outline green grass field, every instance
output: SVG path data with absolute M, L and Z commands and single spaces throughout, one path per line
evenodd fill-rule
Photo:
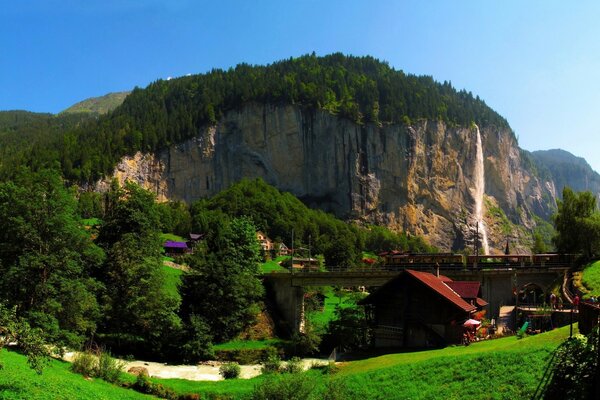
M 568 337 L 570 327 L 564 327 L 553 331 L 519 340 L 515 336 L 489 341 L 475 343 L 467 347 L 457 346 L 433 351 L 393 354 L 350 363 L 342 367 L 335 379 L 343 379 L 353 398 L 420 399 L 519 399 L 530 398 L 535 391 L 553 351 Z
M 180 296 L 179 291 L 179 287 L 181 283 L 181 278 L 183 271 L 173 268 L 167 266 L 163 266 L 162 269 L 165 276 L 165 288 L 168 293 L 172 296 L 179 298 Z
M 69 363 L 53 360 L 44 370 L 42 375 L 38 375 L 27 366 L 26 357 L 14 352 L 3 350 L 0 354 L 0 359 L 4 364 L 4 368 L 0 372 L 0 399 L 26 399 L 30 400 L 71 399 L 91 400 L 114 399 L 150 399 L 151 397 L 107 383 L 99 379 L 87 380 L 82 376 L 71 372 Z
M 160 235 L 160 239 L 162 243 L 163 243 L 169 240 L 174 241 L 181 242 L 185 242 L 188 241 L 184 238 L 180 236 L 176 235 L 172 233 L 161 233 Z
M 472 344 L 468 347 L 456 346 L 438 350 L 392 354 L 342 364 L 339 372 L 330 378 L 347 389 L 346 398 L 381 399 L 529 399 L 536 389 L 553 351 L 568 337 L 569 327 L 564 327 L 553 331 L 519 340 L 515 336 Z M 0 373 L 0 399 L 136 399 L 149 398 L 135 392 L 114 386 L 97 379 L 89 381 L 78 375 L 70 372 L 68 363 L 53 360 L 40 377 L 27 367 L 25 357 L 13 352 L 1 351 L 0 356 L 6 367 Z M 189 381 L 178 379 L 151 379 L 181 393 L 200 393 L 203 399 L 211 394 L 231 396 L 236 399 L 242 399 L 252 392 L 255 386 L 261 383 L 266 377 L 259 377 L 248 380 L 240 379 L 214 382 L 210 381 Z M 307 376 L 317 390 L 322 389 L 330 377 L 312 369 Z M 132 381 L 133 377 L 129 376 L 127 380 Z
M 308 317 L 311 323 L 319 330 L 325 330 L 330 322 L 335 316 L 335 311 L 337 306 L 346 307 L 350 307 L 356 305 L 355 299 L 350 292 L 343 291 L 337 294 L 332 287 L 325 287 L 325 296 L 324 307 L 322 311 L 315 311 L 310 313 Z
M 262 273 L 281 272 L 287 272 L 289 271 L 285 268 L 279 265 L 280 262 L 290 258 L 288 257 L 290 256 L 280 256 L 278 257 L 261 264 L 260 269 Z
M 596 297 L 600 297 L 600 261 L 596 261 L 591 263 L 586 266 L 583 272 L 582 278 L 582 282 L 588 292 L 582 297 L 587 298 L 592 296 Z

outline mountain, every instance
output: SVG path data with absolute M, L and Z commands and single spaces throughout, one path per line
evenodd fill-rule
M 537 164 L 541 171 L 545 171 L 554 182 L 557 190 L 558 197 L 562 199 L 562 191 L 565 186 L 568 186 L 575 191 L 590 191 L 596 195 L 596 197 L 600 196 L 600 174 L 593 170 L 584 158 L 578 157 L 564 150 L 557 149 L 551 150 L 535 151 L 530 154 Z
M 113 110 L 122 104 L 124 100 L 130 92 L 126 91 L 124 92 L 119 92 L 111 93 L 98 97 L 89 98 L 77 103 L 62 111 L 61 114 L 76 113 L 84 113 L 105 114 Z
M 492 252 L 500 252 L 509 239 L 513 250 L 529 251 L 533 231 L 551 216 L 556 206 L 556 183 L 552 174 L 527 152 L 521 150 L 507 121 L 470 92 L 455 90 L 449 82 L 438 83 L 431 77 L 405 74 L 376 59 L 335 54 L 323 57 L 309 55 L 260 66 L 241 64 L 226 71 L 215 69 L 208 73 L 155 82 L 143 89 L 135 88 L 114 111 L 82 123 L 20 159 L 22 163 L 38 166 L 60 161 L 64 176 L 73 182 L 103 190 L 112 176 L 134 180 L 157 193 L 159 198 L 192 201 L 215 194 L 243 178 L 262 178 L 268 183 L 296 195 L 310 205 L 363 224 L 381 224 L 428 238 L 432 244 L 446 250 L 473 249 L 476 231 L 486 234 Z

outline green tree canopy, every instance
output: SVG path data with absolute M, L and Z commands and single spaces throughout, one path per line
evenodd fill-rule
M 99 311 L 95 295 L 99 285 L 90 277 L 90 272 L 102 264 L 104 253 L 92 243 L 89 236 L 82 227 L 76 211 L 77 204 L 73 193 L 66 189 L 58 172 L 49 170 L 43 170 L 36 173 L 21 171 L 12 182 L 0 183 L 0 272 L 0 299 L 17 308 L 18 314 L 27 318 L 33 326 L 42 328 L 48 340 L 77 344 L 86 335 L 95 332 Z
M 600 255 L 600 215 L 598 211 L 594 195 L 590 192 L 586 192 L 574 193 L 570 188 L 565 187 L 563 191 L 563 200 L 558 202 L 558 209 L 553 219 L 556 230 L 556 235 L 554 238 L 554 244 L 559 252 L 568 253 L 581 253 L 587 259 Z

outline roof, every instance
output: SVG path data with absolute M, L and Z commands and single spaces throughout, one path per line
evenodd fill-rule
M 201 234 L 189 233 L 189 238 L 192 240 L 201 240 L 199 239 L 203 238 L 204 234 Z
M 439 275 L 438 277 L 441 281 L 445 282 L 449 282 L 453 280 L 452 279 L 444 275 Z
M 185 242 L 180 242 L 168 240 L 163 245 L 163 247 L 168 248 L 176 248 L 187 249 L 188 247 L 187 243 Z
M 480 289 L 480 282 L 474 281 L 446 281 L 445 283 L 462 298 L 470 299 L 474 299 L 478 297 Z
M 441 280 L 431 273 L 423 272 L 407 269 L 406 273 L 418 280 L 436 292 L 459 308 L 466 312 L 477 310 L 475 306 L 468 303 L 460 297 L 460 295 L 454 291 Z
M 476 303 L 478 307 L 483 307 L 490 304 L 481 298 L 477 297 L 475 303 Z

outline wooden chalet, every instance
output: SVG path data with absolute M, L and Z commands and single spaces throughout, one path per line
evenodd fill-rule
M 167 240 L 163 245 L 164 250 L 167 255 L 177 255 L 189 253 L 191 250 L 187 242 L 183 242 Z
M 436 276 L 430 273 L 407 269 L 396 277 L 358 303 L 365 306 L 368 319 L 374 334 L 374 346 L 379 347 L 407 347 L 411 348 L 438 347 L 461 342 L 463 331 L 463 322 L 471 317 L 472 313 L 478 310 L 478 305 L 470 303 L 470 298 L 464 298 L 451 287 L 449 278 Z M 453 286 L 467 295 L 475 294 L 475 285 L 461 283 Z M 480 287 L 473 303 L 477 301 Z

